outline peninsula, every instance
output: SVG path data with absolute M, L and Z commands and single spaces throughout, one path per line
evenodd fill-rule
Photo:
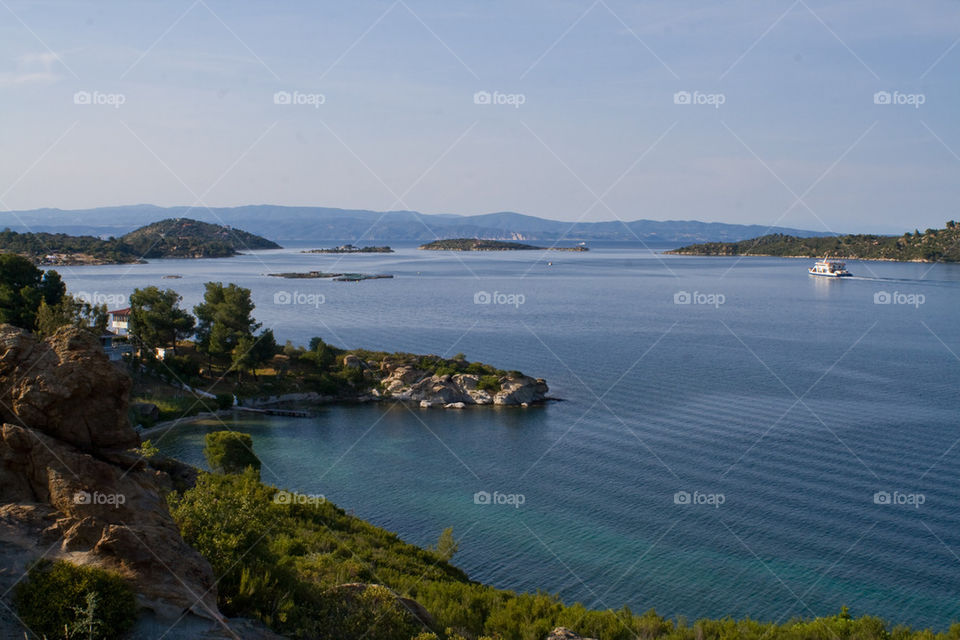
M 164 220 L 147 225 L 117 238 L 112 237 L 105 239 L 92 236 L 75 236 L 59 233 L 20 233 L 6 229 L 0 233 L 0 252 L 18 254 L 36 264 L 49 266 L 60 265 L 91 265 L 137 263 L 149 259 L 172 258 L 218 258 L 235 256 L 242 250 L 281 248 L 278 244 L 256 235 L 234 228 L 183 218 Z
M 799 237 L 781 234 L 771 234 L 752 239 L 735 242 L 715 242 L 690 245 L 664 252 L 668 254 L 710 256 L 764 256 L 817 258 L 826 257 L 846 259 L 930 262 L 960 262 L 960 226 L 954 221 L 948 221 L 944 229 L 928 229 L 922 233 L 918 230 L 905 233 L 901 236 L 888 236 L 859 234 L 824 237 Z

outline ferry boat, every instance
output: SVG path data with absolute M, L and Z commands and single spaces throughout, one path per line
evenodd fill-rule
M 816 262 L 814 266 L 807 270 L 812 275 L 830 277 L 848 277 L 852 275 L 845 267 L 845 263 L 841 261 L 825 258 Z

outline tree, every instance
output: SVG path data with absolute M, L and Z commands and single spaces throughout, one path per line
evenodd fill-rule
M 155 286 L 150 286 L 144 289 L 135 289 L 130 298 L 131 307 L 129 325 L 130 334 L 143 346 L 151 350 L 161 347 L 172 346 L 175 353 L 177 341 L 189 337 L 193 332 L 195 320 L 189 313 L 179 307 L 182 297 L 172 289 L 161 290 Z
M 453 531 L 453 527 L 447 527 L 442 532 L 436 545 L 428 547 L 428 550 L 433 551 L 437 556 L 446 561 L 450 561 L 459 549 L 459 542 L 454 538 Z
M 65 287 L 57 271 L 42 271 L 25 258 L 14 254 L 1 254 L 0 259 L 0 322 L 8 323 L 32 331 L 36 326 L 36 316 L 41 304 L 45 302 L 49 305 L 58 305 L 65 294 Z
M 261 462 L 253 450 L 252 437 L 248 434 L 225 430 L 206 434 L 204 455 L 211 470 L 217 473 L 225 473 L 238 474 L 250 467 L 259 473 Z
M 251 337 L 260 326 L 251 316 L 254 308 L 249 289 L 232 284 L 225 286 L 219 282 L 207 282 L 203 302 L 193 308 L 198 320 L 197 331 L 198 349 L 212 357 L 222 358 L 231 357 L 231 362 L 241 337 Z
M 108 314 L 106 305 L 95 305 L 66 294 L 58 304 L 49 304 L 43 299 L 37 312 L 35 325 L 37 334 L 43 337 L 49 336 L 62 326 L 70 326 L 90 331 L 99 337 L 107 332 Z

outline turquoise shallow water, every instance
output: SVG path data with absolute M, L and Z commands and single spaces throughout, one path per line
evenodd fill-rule
M 620 245 L 583 253 L 426 254 L 407 247 L 389 256 L 317 256 L 286 250 L 213 261 L 158 261 L 145 265 L 76 268 L 63 271 L 70 290 L 117 297 L 146 284 L 170 285 L 195 305 L 207 280 L 233 281 L 253 289 L 257 317 L 283 340 L 305 343 L 314 334 L 341 346 L 456 354 L 547 378 L 552 394 L 565 400 L 542 407 L 445 411 L 381 405 L 323 408 L 313 420 L 242 419 L 230 426 L 253 434 L 267 482 L 321 495 L 416 544 L 429 544 L 450 524 L 463 540 L 456 561 L 476 579 L 516 590 L 544 589 L 595 607 L 629 606 L 673 616 L 749 616 L 773 620 L 833 613 L 843 605 L 893 621 L 940 628 L 960 619 L 960 363 L 960 266 L 852 262 L 848 268 L 860 277 L 838 283 L 809 277 L 803 260 L 674 257 Z M 393 273 L 396 279 L 351 283 L 276 280 L 263 273 L 312 269 Z M 179 429 L 157 443 L 167 452 L 199 465 L 203 426 Z M 475 504 L 474 493 L 522 494 L 523 505 Z M 476 293 L 503 294 L 522 294 L 523 304 L 474 304 Z M 923 505 L 885 504 L 887 492 L 892 501 L 922 495 Z M 280 291 L 291 295 L 310 304 L 274 304 Z M 922 304 L 875 304 L 885 291 L 895 301 Z M 701 304 L 675 304 L 682 291 Z M 159 281 L 167 273 L 183 279 Z

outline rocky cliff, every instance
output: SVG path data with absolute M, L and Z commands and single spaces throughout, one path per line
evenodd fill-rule
M 42 342 L 26 331 L 0 324 L 0 555 L 0 593 L 8 592 L 34 562 L 41 558 L 98 566 L 118 573 L 130 583 L 141 605 L 157 619 L 174 621 L 186 613 L 222 622 L 216 603 L 216 586 L 210 565 L 183 541 L 162 496 L 174 486 L 171 476 L 129 450 L 140 443 L 127 418 L 128 376 L 109 362 L 94 337 L 75 329 L 64 329 Z

